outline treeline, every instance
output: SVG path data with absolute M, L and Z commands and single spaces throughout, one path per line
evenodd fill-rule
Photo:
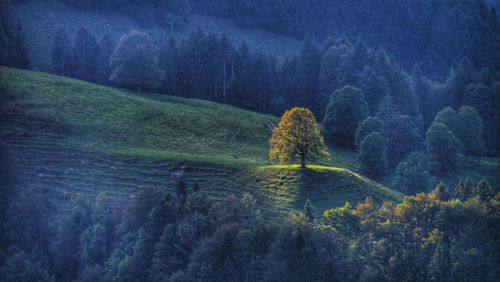
M 342 146 L 358 147 L 362 139 L 354 142 L 356 130 L 366 117 L 375 117 L 387 125 L 394 116 L 402 115 L 408 118 L 406 131 L 411 130 L 422 140 L 428 128 L 435 118 L 437 112 L 449 106 L 456 110 L 463 106 L 471 106 L 480 114 L 482 128 L 476 129 L 483 132 L 481 137 L 484 141 L 487 155 L 498 155 L 500 135 L 497 125 L 500 121 L 500 88 L 495 69 L 483 68 L 478 70 L 465 58 L 456 67 L 452 68 L 444 82 L 436 82 L 425 76 L 417 64 L 410 75 L 403 71 L 394 58 L 382 48 L 375 50 L 367 47 L 363 40 L 350 41 L 345 35 L 336 40 L 328 38 L 320 42 L 309 36 L 305 38 L 301 52 L 296 56 L 282 59 L 266 54 L 262 50 L 251 51 L 245 43 L 236 47 L 228 38 L 205 33 L 199 27 L 187 39 L 179 42 L 166 36 L 151 38 L 146 34 L 138 32 L 127 33 L 118 40 L 108 35 L 98 39 L 82 26 L 73 37 L 60 28 L 54 36 L 51 51 L 52 71 L 57 74 L 103 84 L 107 84 L 192 98 L 207 99 L 265 113 L 280 115 L 292 106 L 303 106 L 311 109 L 320 121 L 324 119 L 325 128 L 329 128 L 330 120 L 335 125 L 339 119 L 349 125 L 341 132 L 329 129 L 330 140 Z M 29 67 L 28 49 L 21 24 L 7 32 L 4 64 L 24 68 Z M 360 91 L 354 111 L 342 113 L 338 109 L 346 109 L 343 104 L 335 102 L 345 86 L 352 86 Z
M 240 198 L 232 195 L 219 202 L 211 201 L 197 184 L 190 188 L 180 180 L 174 193 L 158 189 L 144 189 L 136 193 L 126 208 L 122 210 L 103 194 L 93 200 L 75 195 L 67 205 L 54 206 L 54 196 L 42 191 L 14 191 L 5 210 L 5 223 L 2 227 L 2 247 L 0 254 L 0 281 L 253 281 L 257 280 L 268 281 L 498 281 L 500 274 L 498 244 L 499 196 L 484 179 L 475 185 L 467 177 L 452 191 L 440 183 L 431 193 L 407 197 L 400 204 L 376 203 L 369 198 L 355 207 L 349 205 L 325 211 L 322 216 L 315 215 L 313 203 L 306 201 L 303 213 L 292 213 L 283 221 L 264 220 L 257 204 L 249 194 Z
M 398 59 L 405 69 L 410 69 L 416 63 L 420 63 L 426 73 L 435 78 L 444 76 L 451 65 L 457 65 L 462 57 L 471 58 L 473 66 L 477 68 L 488 67 L 497 71 L 500 64 L 500 56 L 497 51 L 500 41 L 500 27 L 494 7 L 488 8 L 483 0 L 438 1 L 434 2 L 407 0 L 392 1 L 382 4 L 367 0 L 354 2 L 347 0 L 291 0 L 287 1 L 259 0 L 248 1 L 242 0 L 155 0 L 141 1 L 105 0 L 101 1 L 91 0 L 55 0 L 62 1 L 77 8 L 100 13 L 120 13 L 134 18 L 145 27 L 160 26 L 170 29 L 179 28 L 186 24 L 193 12 L 228 18 L 245 27 L 256 27 L 296 37 L 301 39 L 310 34 L 322 39 L 329 36 L 338 37 L 345 32 L 354 38 L 362 37 L 372 46 L 383 46 Z

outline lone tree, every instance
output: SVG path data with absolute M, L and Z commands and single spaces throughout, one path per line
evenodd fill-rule
M 326 148 L 318 126 L 314 116 L 311 111 L 305 108 L 300 108 L 296 107 L 284 113 L 278 125 L 273 131 L 273 135 L 269 142 L 270 146 L 269 156 L 272 160 L 277 159 L 282 162 L 292 161 L 300 157 L 302 169 L 306 167 L 306 160 L 324 159 L 330 157 Z
M 157 47 L 152 44 L 148 35 L 141 32 L 133 31 L 122 36 L 117 44 L 116 48 L 110 58 L 110 65 L 112 72 L 110 78 L 112 82 L 128 87 L 134 88 L 140 91 L 144 88 L 149 89 L 155 89 L 160 87 L 165 72 L 159 66 L 159 51 Z

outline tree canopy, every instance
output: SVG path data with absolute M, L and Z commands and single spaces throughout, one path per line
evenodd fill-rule
M 272 160 L 277 159 L 281 162 L 293 161 L 297 158 L 301 160 L 301 167 L 305 169 L 307 160 L 312 160 L 328 158 L 329 154 L 326 147 L 318 125 L 314 116 L 311 111 L 305 108 L 300 108 L 296 107 L 284 113 L 278 125 L 273 131 L 273 135 L 269 142 L 270 146 L 269 156 Z

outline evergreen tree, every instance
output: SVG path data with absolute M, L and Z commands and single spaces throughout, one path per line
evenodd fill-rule
M 312 208 L 311 201 L 308 199 L 307 198 L 303 209 L 304 215 L 309 223 L 315 222 L 314 221 L 314 213 Z
M 431 160 L 434 169 L 440 173 L 456 169 L 459 161 L 458 156 L 460 149 L 460 142 L 448 128 L 444 124 L 440 123 L 434 122 L 429 128 L 426 134 L 426 138 L 425 142 L 426 148 Z
M 479 197 L 482 201 L 488 201 L 492 199 L 495 195 L 495 193 L 494 191 L 488 182 L 483 178 L 478 182 L 478 183 L 474 190 L 474 194 Z
M 110 81 L 109 80 L 111 74 L 111 70 L 109 62 L 110 57 L 114 49 L 115 45 L 115 41 L 110 34 L 105 34 L 101 40 L 99 51 L 99 62 L 103 62 L 98 65 L 98 82 L 101 84 L 108 85 Z
M 390 94 L 386 94 L 382 99 L 378 105 L 377 108 L 376 113 L 376 117 L 380 120 L 385 124 L 401 113 L 398 106 L 397 105 Z
M 363 93 L 358 89 L 351 86 L 346 86 L 341 89 L 334 92 L 331 97 L 324 118 L 323 125 L 327 133 L 327 137 L 336 144 L 341 146 L 354 147 L 354 139 L 358 125 L 368 116 L 368 109 L 363 97 Z
M 6 28 L 2 22 L 0 22 L 0 65 L 6 65 L 8 61 L 9 51 L 9 39 L 8 34 L 6 30 Z M 0 16 L 2 16 L 1 13 Z
M 387 165 L 387 148 L 385 143 L 384 138 L 380 132 L 373 132 L 366 136 L 361 143 L 359 152 L 358 156 L 358 160 L 360 163 L 360 171 L 370 176 L 374 177 L 378 177 L 382 176 L 386 173 Z
M 437 185 L 432 192 L 432 193 L 436 195 L 438 199 L 439 199 L 442 201 L 447 201 L 451 198 L 451 194 L 447 186 L 442 182 L 441 182 L 437 184 Z
M 72 60 L 72 76 L 76 78 L 92 82 L 96 81 L 97 66 L 96 62 L 98 58 L 99 47 L 94 36 L 84 27 L 80 27 L 77 33 L 73 43 Z
M 12 48 L 9 52 L 9 56 L 11 59 L 11 66 L 18 68 L 24 69 L 28 69 L 30 66 L 29 53 L 29 49 L 27 45 L 26 36 L 23 28 L 19 19 L 18 18 L 16 28 L 16 32 L 13 41 Z
M 53 73 L 63 76 L 67 75 L 71 65 L 71 52 L 70 47 L 69 40 L 64 29 L 61 26 L 56 33 L 53 40 L 51 54 L 52 69 Z
M 160 87 L 162 79 L 164 75 L 164 71 L 159 68 L 159 52 L 157 47 L 151 44 L 150 40 L 148 35 L 144 33 L 133 31 L 121 37 L 110 59 L 110 66 L 112 70 L 110 80 L 116 84 L 136 88 L 139 92 L 143 89 L 155 89 Z
M 472 181 L 469 177 L 465 177 L 467 178 L 461 180 L 455 188 L 455 198 L 457 198 L 462 201 L 465 201 L 474 195 L 474 186 Z

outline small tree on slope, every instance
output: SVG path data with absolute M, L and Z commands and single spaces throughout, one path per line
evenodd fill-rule
M 324 141 L 314 116 L 311 111 L 305 108 L 294 108 L 284 113 L 278 125 L 273 131 L 273 135 L 269 142 L 270 146 L 269 156 L 272 160 L 277 159 L 281 162 L 293 161 L 298 158 L 301 160 L 301 167 L 305 169 L 307 160 L 312 160 L 328 158 L 329 154 L 324 144 Z

